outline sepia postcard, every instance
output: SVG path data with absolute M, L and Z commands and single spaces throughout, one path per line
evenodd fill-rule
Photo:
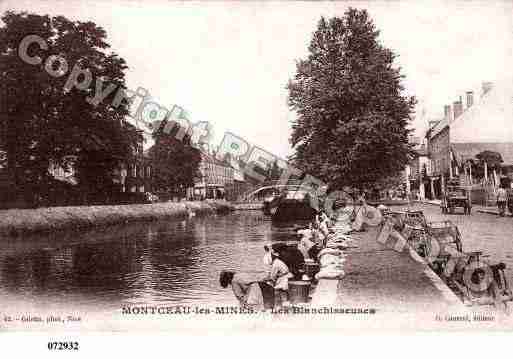
M 287 331 L 374 332 L 511 331 L 513 324 L 513 1 L 260 1 L 4 0 L 0 4 L 0 335 L 13 333 L 170 332 L 192 333 L 218 331 L 277 333 Z M 48 340 L 47 351 L 80 351 L 80 340 Z

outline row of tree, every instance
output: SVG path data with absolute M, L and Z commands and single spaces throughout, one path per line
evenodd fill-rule
M 49 171 L 52 166 L 72 170 L 77 183 L 75 190 L 86 198 L 99 194 L 106 196 L 120 189 L 113 184 L 121 165 L 134 162 L 134 157 L 143 140 L 142 132 L 126 121 L 130 104 L 125 98 L 118 107 L 111 106 L 116 90 L 95 106 L 85 99 L 96 92 L 96 79 L 101 78 L 104 86 L 125 87 L 125 73 L 128 67 L 126 61 L 110 50 L 105 30 L 91 22 L 72 21 L 62 16 L 53 17 L 26 13 L 6 12 L 2 18 L 3 25 L 0 29 L 0 69 L 1 91 L 0 124 L 0 165 L 8 173 L 12 190 L 7 193 L 11 198 L 21 197 L 30 202 L 62 189 L 62 184 L 54 180 Z M 156 143 L 147 152 L 152 169 L 152 186 L 156 191 L 177 194 L 193 184 L 197 177 L 201 156 L 200 150 L 192 146 L 190 134 L 186 134 L 182 140 L 175 139 L 180 126 L 165 119 L 152 135 Z M 77 65 L 92 72 L 92 80 L 88 88 L 64 90 L 67 74 L 57 78 L 49 75 L 45 67 L 45 59 L 52 55 L 62 56 L 70 65 Z M 38 65 L 27 64 L 19 57 L 18 48 L 21 40 L 28 35 L 38 35 L 48 43 L 48 50 L 44 51 L 36 46 L 29 48 L 30 56 L 40 56 L 44 61 Z M 272 168 L 262 170 L 264 175 L 278 176 L 276 164 Z M 163 131 L 164 126 L 172 131 Z
M 62 56 L 70 63 L 89 69 L 95 79 L 118 86 L 125 86 L 126 62 L 109 48 L 104 29 L 91 22 L 71 21 L 61 16 L 52 17 L 23 13 L 8 12 L 2 17 L 3 25 L 0 29 L 0 74 L 3 87 L 0 114 L 0 152 L 16 189 L 23 194 L 37 193 L 48 187 L 51 180 L 48 170 L 51 163 L 67 168 L 73 163 L 78 185 L 84 193 L 106 191 L 112 183 L 114 171 L 120 163 L 130 161 L 133 151 L 142 140 L 141 132 L 126 122 L 129 104 L 126 100 L 117 107 L 109 106 L 112 97 L 95 106 L 85 100 L 95 91 L 95 80 L 86 90 L 63 91 L 67 76 L 52 78 L 44 69 L 45 64 L 31 65 L 21 61 L 17 51 L 21 40 L 29 34 L 38 35 L 48 42 L 49 50 L 31 49 L 32 54 L 45 58 L 52 54 Z M 288 85 L 290 107 L 297 115 L 292 130 L 291 142 L 295 149 L 292 164 L 330 184 L 333 189 L 349 186 L 362 188 L 371 186 L 382 178 L 392 177 L 402 170 L 412 154 L 408 141 L 408 126 L 416 99 L 403 95 L 402 76 L 399 68 L 394 67 L 395 54 L 378 41 L 379 32 L 365 10 L 349 9 L 341 18 L 321 19 L 312 37 L 307 58 L 298 61 L 296 74 Z M 154 169 L 154 181 L 157 188 L 168 189 L 191 185 L 197 173 L 200 155 L 190 144 L 187 138 L 181 142 L 161 131 L 154 134 L 156 144 L 149 152 Z M 280 170 L 275 163 L 263 174 L 269 179 L 279 178 Z
M 143 141 L 142 132 L 127 121 L 130 103 L 125 99 L 117 106 L 111 106 L 116 90 L 98 104 L 91 104 L 86 98 L 95 94 L 96 79 L 101 79 L 104 87 L 114 85 L 118 88 L 125 88 L 125 73 L 128 67 L 125 60 L 110 50 L 105 29 L 91 22 L 72 21 L 62 16 L 53 17 L 22 12 L 6 12 L 2 18 L 3 25 L 0 29 L 0 166 L 8 175 L 9 187 L 1 190 L 1 200 L 23 201 L 34 204 L 49 202 L 44 199 L 55 192 L 67 197 L 70 186 L 55 180 L 49 171 L 53 166 L 68 170 L 72 169 L 77 182 L 72 191 L 79 194 L 81 203 L 88 203 L 90 198 L 106 197 L 121 190 L 114 183 L 121 165 L 134 162 Z M 200 157 L 199 151 L 190 145 L 190 137 L 186 135 L 182 142 L 174 138 L 179 127 L 175 126 L 172 133 L 164 134 L 160 129 L 154 133 L 155 144 L 149 151 L 155 189 L 172 192 L 192 184 L 197 174 Z M 57 78 L 49 75 L 44 62 L 51 54 L 63 57 L 71 67 L 77 65 L 92 72 L 92 80 L 87 88 L 64 90 L 69 73 Z M 39 65 L 26 64 L 17 53 L 20 42 L 28 35 L 38 35 L 48 43 L 48 50 L 44 51 L 37 46 L 31 46 L 29 50 L 30 56 L 39 56 L 44 60 Z
M 10 193 L 30 199 L 42 196 L 53 184 L 48 170 L 51 164 L 65 168 L 73 165 L 78 185 L 83 193 L 105 191 L 112 183 L 113 171 L 120 162 L 128 160 L 142 138 L 141 132 L 125 121 L 128 111 L 128 102 L 124 101 L 117 107 L 109 106 L 115 93 L 96 106 L 86 101 L 86 97 L 94 94 L 96 78 L 102 78 L 104 83 L 125 87 L 126 62 L 109 48 L 104 29 L 91 22 L 71 21 L 61 16 L 52 17 L 25 13 L 6 12 L 2 18 L 3 25 L 0 29 L 0 81 L 2 85 L 0 116 L 0 150 L 3 154 L 3 165 L 14 188 Z M 53 77 L 46 72 L 44 60 L 40 65 L 27 64 L 19 57 L 18 50 L 21 40 L 28 35 L 38 35 L 48 43 L 48 52 L 34 46 L 29 48 L 31 56 L 40 56 L 43 60 L 52 54 L 64 57 L 70 65 L 76 64 L 91 71 L 93 80 L 88 88 L 81 90 L 74 88 L 65 93 L 64 86 L 67 76 Z
M 358 10 L 350 8 L 341 19 L 337 17 L 328 20 L 321 18 L 311 40 L 308 58 L 298 61 L 296 75 L 288 84 L 290 108 L 298 115 L 292 127 L 291 141 L 296 153 L 289 161 L 305 173 L 312 174 L 329 184 L 334 189 L 349 187 L 368 189 L 393 183 L 414 154 L 408 142 L 408 136 L 411 131 L 407 129 L 416 102 L 414 98 L 404 96 L 400 69 L 392 66 L 396 55 L 378 42 L 379 33 L 365 10 Z M 174 138 L 162 138 L 150 152 L 157 165 L 159 187 L 174 186 L 192 181 L 199 156 L 189 146 L 186 138 L 184 149 L 165 145 Z M 275 161 L 266 168 L 257 168 L 256 172 L 263 176 L 267 181 L 278 180 L 283 172 Z M 175 158 L 185 161 L 189 160 L 192 165 L 179 172 L 176 167 Z
M 501 169 L 501 165 L 503 161 L 501 154 L 497 152 L 493 151 L 486 150 L 479 153 L 474 158 L 468 159 L 461 164 L 461 169 L 467 173 L 468 178 L 472 181 L 475 179 L 482 180 L 488 180 L 493 174 L 493 182 L 498 185 L 500 180 L 499 181 L 498 175 L 500 175 Z

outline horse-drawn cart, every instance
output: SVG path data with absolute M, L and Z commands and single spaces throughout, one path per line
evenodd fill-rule
M 447 186 L 443 194 L 441 203 L 441 207 L 442 213 L 448 213 L 453 214 L 458 206 L 459 207 L 463 208 L 464 214 L 470 215 L 472 206 L 471 203 L 471 193 L 470 189 L 465 187 L 459 186 Z

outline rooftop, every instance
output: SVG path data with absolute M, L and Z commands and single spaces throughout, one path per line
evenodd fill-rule
M 430 137 L 434 137 L 449 125 L 450 127 L 450 143 L 508 143 L 513 141 L 513 81 L 507 80 L 497 82 L 484 94 L 479 97 L 474 95 L 474 105 L 464 108 L 462 114 L 455 119 L 451 116 L 446 116 L 432 128 Z
M 509 143 L 513 142 L 513 83 L 509 83 L 495 84 L 493 88 L 481 98 L 479 102 L 467 109 L 455 120 L 451 123 L 450 134 L 450 139 L 451 143 Z

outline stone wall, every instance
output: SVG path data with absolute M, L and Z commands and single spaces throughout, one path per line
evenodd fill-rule
M 0 211 L 0 239 L 15 236 L 21 236 L 33 233 L 45 233 L 62 230 L 89 228 L 140 221 L 150 221 L 168 218 L 182 218 L 188 216 L 192 212 L 199 215 L 205 214 L 224 213 L 234 209 L 232 205 L 225 201 L 205 201 L 203 202 L 168 202 L 151 204 L 106 206 L 53 207 L 33 209 L 13 209 Z

